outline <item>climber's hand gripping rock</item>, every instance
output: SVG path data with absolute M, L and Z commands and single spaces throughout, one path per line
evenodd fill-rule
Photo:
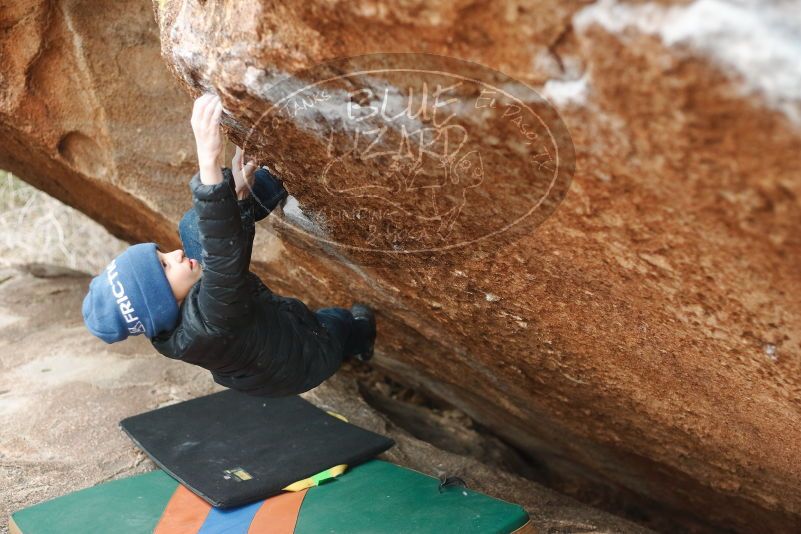
M 257 168 L 255 161 L 251 160 L 244 164 L 244 151 L 237 145 L 236 150 L 231 162 L 231 167 L 236 186 L 236 195 L 239 200 L 246 198 L 250 193 L 252 189 L 255 176 L 255 172 Z
M 209 185 L 217 184 L 223 181 L 223 177 L 219 161 L 223 146 L 223 140 L 219 122 L 222 111 L 222 105 L 218 96 L 211 94 L 204 94 L 195 100 L 192 114 L 191 123 L 196 142 L 201 183 Z

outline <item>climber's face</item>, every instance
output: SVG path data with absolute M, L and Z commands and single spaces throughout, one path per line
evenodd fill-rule
M 180 305 L 188 294 L 192 286 L 200 279 L 202 272 L 202 268 L 199 262 L 185 256 L 183 250 L 178 249 L 167 253 L 157 250 L 157 254 L 167 277 L 176 299 Z

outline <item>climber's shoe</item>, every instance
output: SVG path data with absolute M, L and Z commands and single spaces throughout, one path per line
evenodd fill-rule
M 350 309 L 354 319 L 354 331 L 360 341 L 361 346 L 356 348 L 356 353 L 352 356 L 359 361 L 366 362 L 372 358 L 374 350 L 374 345 L 376 334 L 376 326 L 375 315 L 371 308 L 364 304 L 360 303 L 355 303 Z

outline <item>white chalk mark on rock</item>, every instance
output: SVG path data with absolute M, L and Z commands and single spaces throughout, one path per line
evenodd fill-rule
M 659 36 L 666 46 L 684 45 L 707 56 L 723 68 L 736 72 L 742 79 L 746 92 L 760 93 L 768 105 L 780 111 L 797 124 L 801 124 L 801 60 L 801 39 L 797 38 L 801 30 L 801 12 L 795 3 L 771 3 L 749 0 L 735 3 L 718 0 L 699 0 L 687 5 L 665 7 L 659 4 L 627 4 L 611 0 L 600 0 L 577 13 L 572 22 L 579 33 L 596 23 L 610 32 L 621 33 L 629 27 L 644 33 Z

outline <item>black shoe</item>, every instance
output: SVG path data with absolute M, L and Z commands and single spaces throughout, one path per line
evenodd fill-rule
M 361 303 L 357 303 L 349 308 L 354 318 L 355 326 L 354 331 L 363 339 L 367 341 L 367 346 L 352 356 L 359 361 L 365 362 L 369 361 L 373 356 L 376 333 L 376 323 L 374 313 L 367 305 Z

